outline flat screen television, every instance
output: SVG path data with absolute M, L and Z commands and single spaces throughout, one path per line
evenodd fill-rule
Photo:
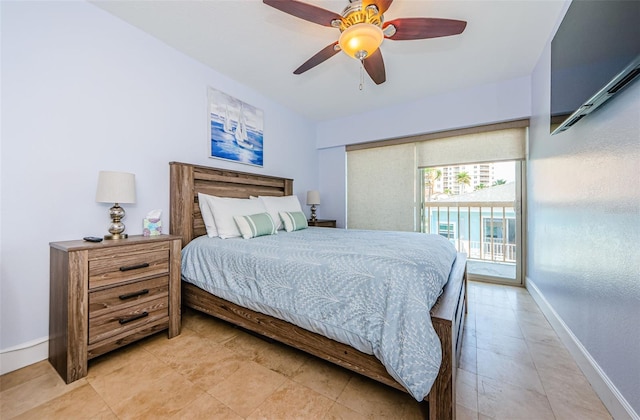
M 573 0 L 568 9 L 551 43 L 551 133 L 556 134 L 565 131 L 609 100 L 640 75 L 640 0 Z

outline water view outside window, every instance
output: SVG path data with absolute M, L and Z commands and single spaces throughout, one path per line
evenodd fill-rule
M 516 272 L 518 256 L 518 216 L 516 212 L 517 182 L 516 171 L 517 161 L 434 167 L 421 169 L 423 192 L 423 209 L 421 221 L 423 232 L 436 233 L 449 239 L 456 247 L 457 251 L 466 253 L 469 259 L 468 268 L 470 274 L 480 277 L 511 281 L 517 279 Z

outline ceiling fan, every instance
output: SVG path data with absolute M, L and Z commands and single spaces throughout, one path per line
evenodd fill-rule
M 286 13 L 320 25 L 337 28 L 341 31 L 339 40 L 325 47 L 295 70 L 293 74 L 301 74 L 325 61 L 341 51 L 360 61 L 368 74 L 377 85 L 386 82 L 384 62 L 379 48 L 384 38 L 392 40 L 409 40 L 433 38 L 461 34 L 467 25 L 466 21 L 435 18 L 400 18 L 385 22 L 383 16 L 394 0 L 349 0 L 350 4 L 344 9 L 341 15 L 319 7 L 296 0 L 263 0 L 264 3 Z

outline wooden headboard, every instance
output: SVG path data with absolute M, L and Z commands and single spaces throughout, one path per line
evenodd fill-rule
M 183 247 L 196 237 L 207 234 L 198 203 L 198 192 L 222 197 L 245 198 L 252 196 L 284 196 L 293 194 L 293 180 L 290 179 L 242 172 L 176 162 L 170 162 L 170 234 L 182 236 L 182 243 Z

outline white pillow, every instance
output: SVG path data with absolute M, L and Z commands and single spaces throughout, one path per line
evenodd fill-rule
M 198 199 L 199 205 L 203 220 L 205 224 L 207 235 L 209 237 L 217 237 L 218 233 L 214 218 L 208 200 L 212 196 L 202 193 L 198 193 Z
M 290 196 L 259 196 L 260 200 L 264 203 L 265 208 L 277 225 L 278 230 L 284 229 L 284 228 L 279 215 L 280 212 L 303 212 L 299 201 L 296 195 L 292 195 Z
M 261 200 L 254 200 L 211 196 L 207 200 L 213 214 L 219 237 L 223 239 L 242 236 L 238 228 L 233 216 L 242 216 L 263 213 L 267 211 Z

